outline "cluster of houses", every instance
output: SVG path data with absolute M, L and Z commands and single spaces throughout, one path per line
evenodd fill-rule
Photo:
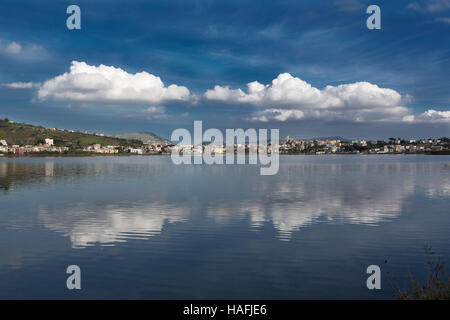
M 94 144 L 83 148 L 83 151 L 98 153 L 105 154 L 115 154 L 119 152 L 119 146 L 113 146 L 109 145 L 107 146 L 103 146 L 99 144 Z
M 186 145 L 182 145 L 168 146 L 164 149 L 168 152 L 176 152 L 186 154 L 200 154 L 204 153 L 211 154 L 223 154 L 227 153 L 227 149 L 226 145 L 214 145 L 216 144 L 198 145 L 188 144 Z M 239 151 L 243 151 L 246 153 L 252 152 L 253 153 L 271 153 L 270 143 L 268 147 L 254 143 L 249 143 L 247 144 L 233 144 L 233 152 L 236 153 Z
M 362 140 L 344 141 L 337 139 L 326 139 L 302 140 L 288 137 L 279 143 L 279 153 L 323 154 L 346 153 L 382 154 L 415 153 L 446 152 L 450 152 L 450 138 L 409 140 L 395 139 L 392 138 L 387 141 L 370 141 Z M 200 154 L 204 153 L 215 154 L 224 154 L 228 151 L 225 145 L 217 145 L 213 144 L 199 145 L 145 144 L 141 147 L 125 147 L 114 145 L 103 146 L 100 144 L 93 144 L 76 151 L 89 152 L 103 154 L 116 154 L 120 153 L 143 154 L 169 154 L 174 151 L 179 153 L 188 154 Z M 47 152 L 58 153 L 63 153 L 69 151 L 69 148 L 65 146 L 55 146 L 53 139 L 45 139 L 45 143 L 34 145 L 27 145 L 23 146 L 15 145 L 8 145 L 7 141 L 0 139 L 0 154 L 8 154 L 21 155 L 27 153 L 43 153 Z M 234 144 L 234 151 L 245 150 L 246 153 L 251 152 L 259 153 L 264 152 L 271 152 L 271 148 L 255 143 L 248 143 L 246 144 Z
M 289 137 L 279 143 L 279 152 L 287 154 L 324 154 L 347 153 L 357 154 L 361 153 L 368 154 L 387 154 L 410 153 L 448 152 L 450 149 L 450 139 L 446 138 L 438 139 L 425 139 L 413 140 L 391 139 L 387 141 L 378 140 L 378 141 L 355 140 L 351 141 L 345 141 L 337 139 L 316 139 L 306 140 L 294 139 Z M 204 153 L 215 154 L 225 154 L 227 150 L 225 145 L 214 145 L 212 144 L 200 146 L 187 144 L 187 145 L 166 146 L 162 150 L 168 152 L 174 151 L 185 154 L 200 154 Z M 244 145 L 234 144 L 234 151 L 241 150 L 258 153 L 265 152 L 271 152 L 271 148 L 253 143 L 248 143 Z
M 401 138 L 396 139 L 392 138 L 387 141 L 380 140 L 376 141 L 359 140 L 345 141 L 331 139 L 319 140 L 299 140 L 288 137 L 280 145 L 280 153 L 296 153 L 317 154 L 340 153 L 355 153 L 378 154 L 401 153 L 420 153 L 440 151 L 449 151 L 450 142 L 449 138 L 435 139 L 402 140 Z
M 54 152 L 58 153 L 62 153 L 69 150 L 69 148 L 64 146 L 55 146 L 53 139 L 45 139 L 45 143 L 37 145 L 26 145 L 22 146 L 16 145 L 8 145 L 7 140 L 0 140 L 0 153 L 11 153 L 17 155 L 21 155 L 27 153 Z
M 104 154 L 133 153 L 131 154 L 157 154 L 170 152 L 170 149 L 168 145 L 145 145 L 140 148 L 128 147 L 124 147 L 117 145 L 111 145 L 103 146 L 100 144 L 92 144 L 76 151 Z M 69 151 L 69 147 L 63 146 L 55 146 L 53 139 L 45 139 L 45 143 L 34 145 L 8 145 L 7 141 L 3 139 L 0 139 L 0 154 L 6 154 L 21 155 L 29 153 L 64 153 Z

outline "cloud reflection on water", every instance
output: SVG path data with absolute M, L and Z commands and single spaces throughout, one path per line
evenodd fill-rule
M 154 195 L 136 202 L 128 202 L 112 201 L 106 205 L 96 205 L 95 197 L 85 202 L 73 204 L 67 207 L 43 206 L 39 207 L 39 219 L 46 228 L 62 233 L 70 238 L 72 247 L 84 247 L 96 244 L 109 245 L 135 238 L 148 238 L 161 233 L 166 223 L 180 222 L 197 219 L 192 213 L 204 213 L 217 224 L 225 224 L 234 219 L 248 219 L 250 230 L 259 230 L 264 224 L 269 223 L 277 230 L 280 240 L 289 240 L 294 232 L 304 227 L 317 223 L 350 224 L 365 224 L 374 225 L 393 219 L 401 214 L 406 200 L 417 192 L 423 192 L 427 197 L 440 196 L 448 196 L 448 168 L 445 164 L 409 163 L 368 163 L 364 164 L 334 163 L 305 163 L 297 162 L 283 167 L 276 179 L 264 180 L 259 177 L 250 185 L 239 186 L 240 174 L 232 170 L 226 171 L 222 168 L 208 173 L 216 174 L 218 180 L 235 180 L 236 192 L 235 199 L 230 199 L 222 195 L 219 188 L 211 187 L 211 194 L 200 201 L 179 200 L 171 201 L 163 197 L 158 198 Z M 193 184 L 189 196 L 198 200 L 198 191 Z M 169 194 L 171 190 L 160 190 L 162 194 Z M 198 183 L 202 183 L 202 176 L 198 176 Z
M 130 239 L 146 239 L 161 232 L 165 223 L 171 223 L 184 221 L 185 219 L 182 208 L 166 204 L 154 203 L 148 204 L 149 203 L 128 204 L 113 204 L 105 206 L 97 206 L 93 204 L 81 204 L 61 210 L 59 209 L 39 208 L 39 218 L 46 228 L 62 233 L 70 238 L 71 244 L 73 248 L 85 247 L 99 243 L 103 245 L 112 245 L 116 242 L 124 242 Z

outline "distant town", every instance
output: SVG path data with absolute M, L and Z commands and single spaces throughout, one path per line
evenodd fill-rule
M 304 154 L 313 155 L 336 154 L 450 154 L 450 139 L 446 137 L 439 138 L 415 139 L 406 140 L 401 138 L 391 138 L 387 140 L 368 141 L 363 139 L 359 140 L 321 139 L 296 139 L 288 136 L 285 140 L 280 141 L 278 153 L 283 154 Z M 226 152 L 226 146 L 219 146 L 210 144 L 201 146 L 190 145 L 178 146 L 167 146 L 170 148 L 175 148 L 182 152 L 191 154 L 204 152 L 220 154 Z M 248 143 L 244 145 L 234 144 L 235 153 L 238 148 L 245 149 L 246 154 L 252 150 L 259 152 L 266 152 L 265 148 L 255 143 Z M 270 153 L 270 147 L 266 150 Z
M 169 154 L 173 151 L 190 154 L 201 152 L 220 154 L 226 153 L 226 146 L 205 143 L 201 146 L 191 145 L 176 145 L 162 138 L 150 141 L 133 139 L 126 139 L 108 136 L 102 133 L 92 133 L 70 130 L 44 127 L 18 123 L 8 119 L 0 119 L 0 156 L 9 156 L 44 155 L 50 154 L 83 155 L 95 154 L 114 155 L 136 154 L 140 155 Z M 312 154 L 316 155 L 331 154 L 450 154 L 450 139 L 446 137 L 437 138 L 415 139 L 390 138 L 386 140 L 348 140 L 335 138 L 297 139 L 288 136 L 280 142 L 278 151 L 282 154 Z M 240 150 L 262 152 L 261 146 L 256 143 L 234 144 L 235 151 Z M 136 133 L 136 137 L 146 136 L 141 133 Z M 158 137 L 152 133 L 152 137 Z
M 439 138 L 415 139 L 390 138 L 386 141 L 384 140 L 370 141 L 362 139 L 360 140 L 342 141 L 338 139 L 310 140 L 300 140 L 288 137 L 280 145 L 280 153 L 287 153 L 322 154 L 333 154 L 337 153 L 352 154 L 387 154 L 416 153 L 449 154 L 450 139 L 446 137 Z

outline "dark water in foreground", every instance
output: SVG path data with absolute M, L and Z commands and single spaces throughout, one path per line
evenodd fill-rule
M 272 176 L 259 176 L 259 167 L 246 165 L 210 166 L 174 166 L 169 157 L 119 157 L 0 159 L 0 298 L 147 298 L 168 299 L 189 298 L 264 299 L 343 298 L 391 298 L 393 291 L 386 270 L 396 275 L 400 284 L 406 282 L 408 269 L 421 280 L 426 273 L 426 259 L 423 248 L 427 243 L 450 265 L 450 156 L 356 156 L 282 156 L 279 174 Z M 72 264 L 80 265 L 82 272 L 82 291 L 69 291 L 66 287 L 66 267 Z M 382 289 L 369 291 L 366 287 L 366 267 L 375 263 L 383 269 Z

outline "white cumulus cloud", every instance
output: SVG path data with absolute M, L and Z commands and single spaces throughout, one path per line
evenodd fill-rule
M 256 112 L 252 120 L 268 121 L 272 119 L 282 121 L 293 119 L 312 118 L 345 119 L 358 121 L 375 120 L 400 120 L 410 113 L 409 108 L 401 105 L 405 99 L 395 89 L 383 88 L 368 82 L 359 82 L 334 86 L 329 85 L 322 89 L 315 88 L 305 81 L 288 73 L 284 73 L 273 79 L 271 84 L 262 84 L 256 81 L 247 84 L 247 90 L 237 89 L 231 89 L 227 86 L 216 86 L 212 89 L 206 91 L 204 95 L 205 99 L 234 104 L 247 104 L 264 108 L 264 111 Z
M 432 109 L 430 109 L 418 115 L 412 115 L 405 117 L 404 121 L 431 122 L 449 122 L 450 124 L 450 111 L 439 111 Z
M 357 108 L 372 108 L 397 106 L 402 102 L 402 98 L 400 94 L 394 90 L 385 88 L 381 88 L 376 85 L 366 82 L 360 82 L 340 85 L 336 87 L 332 86 L 328 86 L 321 90 L 312 86 L 308 83 L 300 78 L 294 77 L 288 73 L 283 73 L 273 80 L 270 85 L 265 85 L 255 81 L 247 84 L 247 93 L 240 89 L 231 89 L 228 87 L 215 86 L 212 90 L 205 91 L 205 98 L 209 100 L 216 100 L 231 103 L 248 103 L 260 106 L 277 105 L 287 108 L 295 107 L 298 108 L 319 108 L 319 109 L 352 107 Z
M 98 66 L 93 66 L 83 62 L 73 61 L 70 68 L 70 72 L 55 77 L 44 82 L 38 93 L 38 98 L 41 100 L 53 99 L 54 100 L 63 100 L 87 102 L 116 103 L 140 103 L 155 104 L 170 101 L 187 101 L 190 97 L 190 91 L 186 87 L 173 84 L 166 87 L 160 78 L 145 71 L 133 74 L 112 66 L 106 66 L 102 64 Z

